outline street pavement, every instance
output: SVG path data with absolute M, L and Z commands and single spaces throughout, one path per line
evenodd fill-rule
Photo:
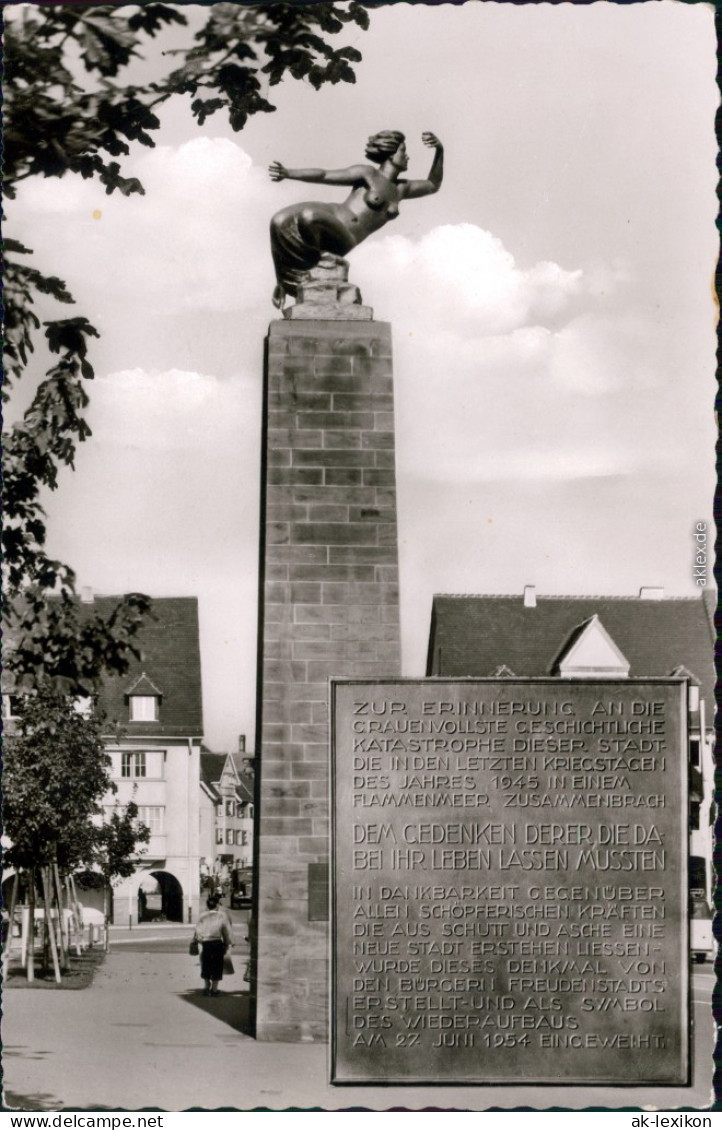
M 118 935 L 91 988 L 75 992 L 7 990 L 3 1002 L 5 1108 L 27 1111 L 89 1110 L 288 1109 L 420 1109 L 471 1110 L 529 1108 L 578 1110 L 592 1108 L 706 1109 L 711 1101 L 713 1028 L 710 1003 L 715 979 L 710 966 L 693 970 L 693 995 L 696 1024 L 694 1083 L 690 1088 L 637 1088 L 529 1086 L 481 1087 L 331 1087 L 328 1080 L 328 1047 L 320 1044 L 272 1044 L 255 1042 L 247 1033 L 248 1003 L 243 942 L 234 949 L 235 975 L 223 980 L 219 998 L 204 998 L 197 960 L 187 954 L 191 929 L 143 927 L 132 941 Z

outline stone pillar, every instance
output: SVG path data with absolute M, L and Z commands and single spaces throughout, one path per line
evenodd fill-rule
M 389 324 L 373 322 L 369 309 L 337 298 L 327 310 L 296 305 L 270 327 L 267 343 L 259 627 L 259 810 L 257 814 L 257 909 L 251 979 L 258 1039 L 296 1042 L 328 1039 L 328 912 L 323 903 L 329 853 L 329 677 L 391 677 L 400 671 L 398 573 L 391 337 Z

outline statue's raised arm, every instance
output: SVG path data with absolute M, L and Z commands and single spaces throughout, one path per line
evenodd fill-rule
M 433 133 L 424 133 L 421 140 L 436 151 L 427 180 L 405 180 L 400 177 L 409 165 L 403 133 L 388 130 L 369 137 L 365 155 L 370 164 L 361 164 L 338 170 L 324 170 L 319 168 L 289 169 L 276 160 L 269 166 L 269 174 L 274 181 L 292 179 L 312 183 L 347 186 L 352 190 L 344 203 L 310 202 L 289 206 L 273 216 L 271 223 L 271 246 L 277 280 L 273 301 L 281 309 L 287 295 L 294 296 L 307 273 L 317 265 L 323 254 L 343 257 L 358 244 L 398 215 L 402 199 L 424 196 L 438 191 L 443 177 L 443 147 Z
M 436 136 L 430 132 L 424 132 L 421 139 L 425 145 L 435 150 L 431 168 L 426 180 L 409 180 L 405 182 L 404 199 L 416 198 L 436 193 L 441 185 L 443 178 L 443 146 Z

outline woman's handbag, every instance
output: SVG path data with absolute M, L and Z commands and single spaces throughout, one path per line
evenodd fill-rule
M 195 936 L 191 941 L 189 947 L 189 952 L 188 950 L 190 956 L 197 956 L 199 953 L 199 945 L 198 941 Z
M 223 966 L 223 971 L 224 975 L 232 975 L 234 972 L 234 967 L 230 955 L 226 954 L 224 957 Z

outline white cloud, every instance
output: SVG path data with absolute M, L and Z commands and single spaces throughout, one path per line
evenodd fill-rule
M 599 313 L 581 315 L 558 332 L 550 359 L 550 375 L 562 387 L 595 396 L 605 393 L 628 393 L 637 389 L 653 390 L 670 366 L 664 355 L 668 334 L 630 311 L 606 317 Z
M 477 337 L 510 333 L 523 327 L 551 322 L 564 315 L 584 292 L 585 280 L 581 269 L 567 270 L 552 262 L 540 262 L 527 269 L 520 268 L 509 251 L 497 237 L 471 223 L 438 226 L 415 243 L 404 236 L 389 235 L 365 244 L 354 252 L 353 273 L 364 280 L 362 290 L 379 310 L 393 309 L 393 321 L 413 322 L 415 326 L 430 323 L 438 330 L 454 332 L 464 337 Z
M 10 206 L 15 229 L 35 250 L 36 266 L 63 274 L 85 302 L 90 285 L 95 284 L 94 305 L 112 321 L 112 306 L 118 303 L 141 308 L 146 319 L 156 311 L 165 315 L 200 310 L 241 310 L 258 305 L 273 287 L 267 232 L 268 216 L 267 178 L 240 146 L 227 139 L 200 136 L 177 147 L 163 146 L 136 154 L 124 164 L 124 173 L 140 178 L 147 195 L 106 196 L 100 184 L 67 177 L 62 180 L 34 180 L 23 186 L 17 204 Z
M 89 416 L 95 442 L 104 445 L 121 446 L 149 451 L 228 452 L 238 443 L 239 434 L 252 424 L 251 414 L 260 410 L 260 381 L 251 377 L 221 380 L 214 376 L 179 370 L 151 371 L 136 369 L 103 376 L 95 382 Z

